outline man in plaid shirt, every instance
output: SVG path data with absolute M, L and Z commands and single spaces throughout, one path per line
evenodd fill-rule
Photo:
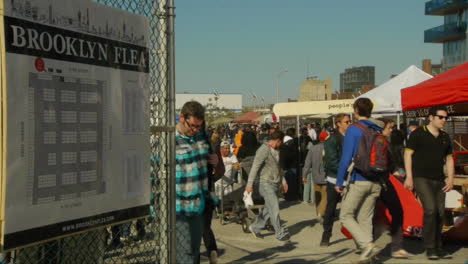
M 204 109 L 202 105 L 195 101 L 188 101 L 182 108 L 176 130 L 176 242 L 177 246 L 176 263 L 200 263 L 200 247 L 203 230 L 203 215 L 205 208 L 206 199 L 210 199 L 208 188 L 208 164 L 216 166 L 218 159 L 216 154 L 209 154 L 209 144 L 200 132 L 204 121 Z

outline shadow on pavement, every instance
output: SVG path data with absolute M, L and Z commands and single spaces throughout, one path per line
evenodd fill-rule
M 330 246 L 336 244 L 340 243 L 341 242 L 349 240 L 346 238 L 342 238 L 331 242 L 330 245 Z
M 304 259 L 294 258 L 293 259 L 289 259 L 284 261 L 277 262 L 277 264 L 288 264 L 292 263 L 299 264 L 312 263 L 309 261 Z
M 233 261 L 233 263 L 242 263 L 254 261 L 259 260 L 265 261 L 272 260 L 279 257 L 277 253 L 282 252 L 288 252 L 294 250 L 297 246 L 297 242 L 288 242 L 290 243 L 286 243 L 283 245 L 279 245 L 271 248 L 267 248 L 260 251 L 254 252 L 250 252 L 252 253 L 248 255 Z
M 316 219 L 310 219 L 312 220 L 307 220 L 299 222 L 287 227 L 291 236 L 292 236 L 301 232 L 303 229 L 308 227 L 309 228 L 313 227 L 314 225 L 318 223 L 318 220 Z
M 333 252 L 318 254 L 311 254 L 299 256 L 294 256 L 290 258 L 285 259 L 282 261 L 274 262 L 277 264 L 285 264 L 289 263 L 300 264 L 304 263 L 315 264 L 321 264 L 328 263 L 328 262 L 336 260 L 338 258 L 343 257 L 349 254 L 353 250 L 346 249 L 342 249 L 337 251 Z M 322 257 L 314 260 L 310 260 L 310 257 L 317 256 L 319 257 L 323 255 L 326 255 Z M 268 260 L 264 260 L 262 261 L 266 261 Z
M 301 202 L 300 200 L 294 201 L 280 200 L 279 204 L 280 210 L 285 209 L 292 206 L 300 204 Z
M 317 254 L 310 254 L 297 256 L 285 257 L 280 257 L 280 255 L 274 252 L 288 252 L 293 250 L 296 248 L 297 242 L 291 242 L 282 246 L 278 246 L 270 248 L 265 249 L 257 252 L 253 252 L 249 255 L 235 260 L 230 263 L 244 263 L 248 262 L 265 263 L 269 263 L 284 264 L 289 263 L 300 264 L 304 263 L 321 264 L 327 263 L 350 254 L 354 251 L 350 249 L 342 249 L 332 252 Z M 310 260 L 310 257 L 315 257 L 313 256 L 321 257 L 315 260 Z

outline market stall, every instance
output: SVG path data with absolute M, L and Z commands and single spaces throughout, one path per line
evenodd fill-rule
M 445 105 L 449 106 L 449 115 L 468 115 L 468 62 L 459 66 L 421 83 L 401 90 L 401 103 L 403 111 L 408 112 L 407 115 L 413 116 L 427 116 L 428 108 L 434 105 Z
M 435 105 L 443 105 L 447 106 L 449 116 L 461 116 L 466 117 L 468 114 L 468 62 L 459 66 L 421 83 L 417 85 L 403 89 L 401 91 L 402 108 L 406 116 L 411 118 L 416 117 L 424 117 L 428 116 L 429 108 Z M 467 200 L 468 175 L 464 174 L 456 174 L 455 179 L 455 186 L 460 191 L 463 198 L 460 201 L 460 206 L 457 208 L 452 208 L 446 207 L 449 214 L 454 213 L 459 216 L 458 221 L 454 221 L 453 225 L 443 234 L 446 239 L 468 240 L 468 235 L 465 228 L 468 226 L 468 211 L 466 208 Z M 460 237 L 459 234 L 466 234 Z
M 251 112 L 247 112 L 239 116 L 233 120 L 232 119 L 232 123 L 242 124 L 249 123 L 249 124 L 252 123 L 256 122 L 256 121 L 261 115 L 255 112 L 249 111 Z
M 432 76 L 419 69 L 417 66 L 412 65 L 404 71 L 375 88 L 365 93 L 358 97 L 366 97 L 372 100 L 375 104 L 373 111 L 373 113 L 397 113 L 402 111 L 400 91 L 407 87 L 413 86 L 427 80 L 432 78 Z
M 313 116 L 318 117 L 329 116 L 334 114 L 343 113 L 348 113 L 352 114 L 353 110 L 352 106 L 354 102 L 354 99 L 346 99 L 342 100 L 313 101 L 298 102 L 280 103 L 274 105 L 273 110 L 274 114 L 280 118 L 280 125 L 282 129 L 291 127 L 295 127 L 297 132 L 299 133 L 300 119 Z

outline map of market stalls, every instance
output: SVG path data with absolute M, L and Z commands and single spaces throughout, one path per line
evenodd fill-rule
M 101 81 L 66 77 L 48 74 L 29 73 L 29 100 L 31 108 L 29 112 L 34 124 L 34 150 L 29 152 L 34 157 L 29 157 L 30 161 L 30 178 L 32 178 L 32 204 L 51 202 L 104 193 L 106 187 L 102 172 L 103 140 L 103 104 L 101 100 L 105 82 Z

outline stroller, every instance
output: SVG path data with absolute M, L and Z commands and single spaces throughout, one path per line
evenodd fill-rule
M 216 193 L 220 199 L 220 209 L 218 212 L 218 216 L 222 225 L 226 224 L 226 222 L 233 222 L 241 225 L 243 232 L 250 233 L 249 227 L 253 222 L 259 213 L 264 207 L 264 200 L 259 194 L 258 187 L 258 183 L 254 184 L 254 191 L 252 197 L 255 205 L 246 209 L 243 199 L 243 193 L 244 193 L 248 177 L 247 171 L 250 171 L 250 166 L 245 166 L 252 164 L 245 160 L 243 161 L 244 169 L 232 174 L 231 177 L 226 176 L 222 176 L 219 181 L 220 183 L 217 188 L 219 188 Z

